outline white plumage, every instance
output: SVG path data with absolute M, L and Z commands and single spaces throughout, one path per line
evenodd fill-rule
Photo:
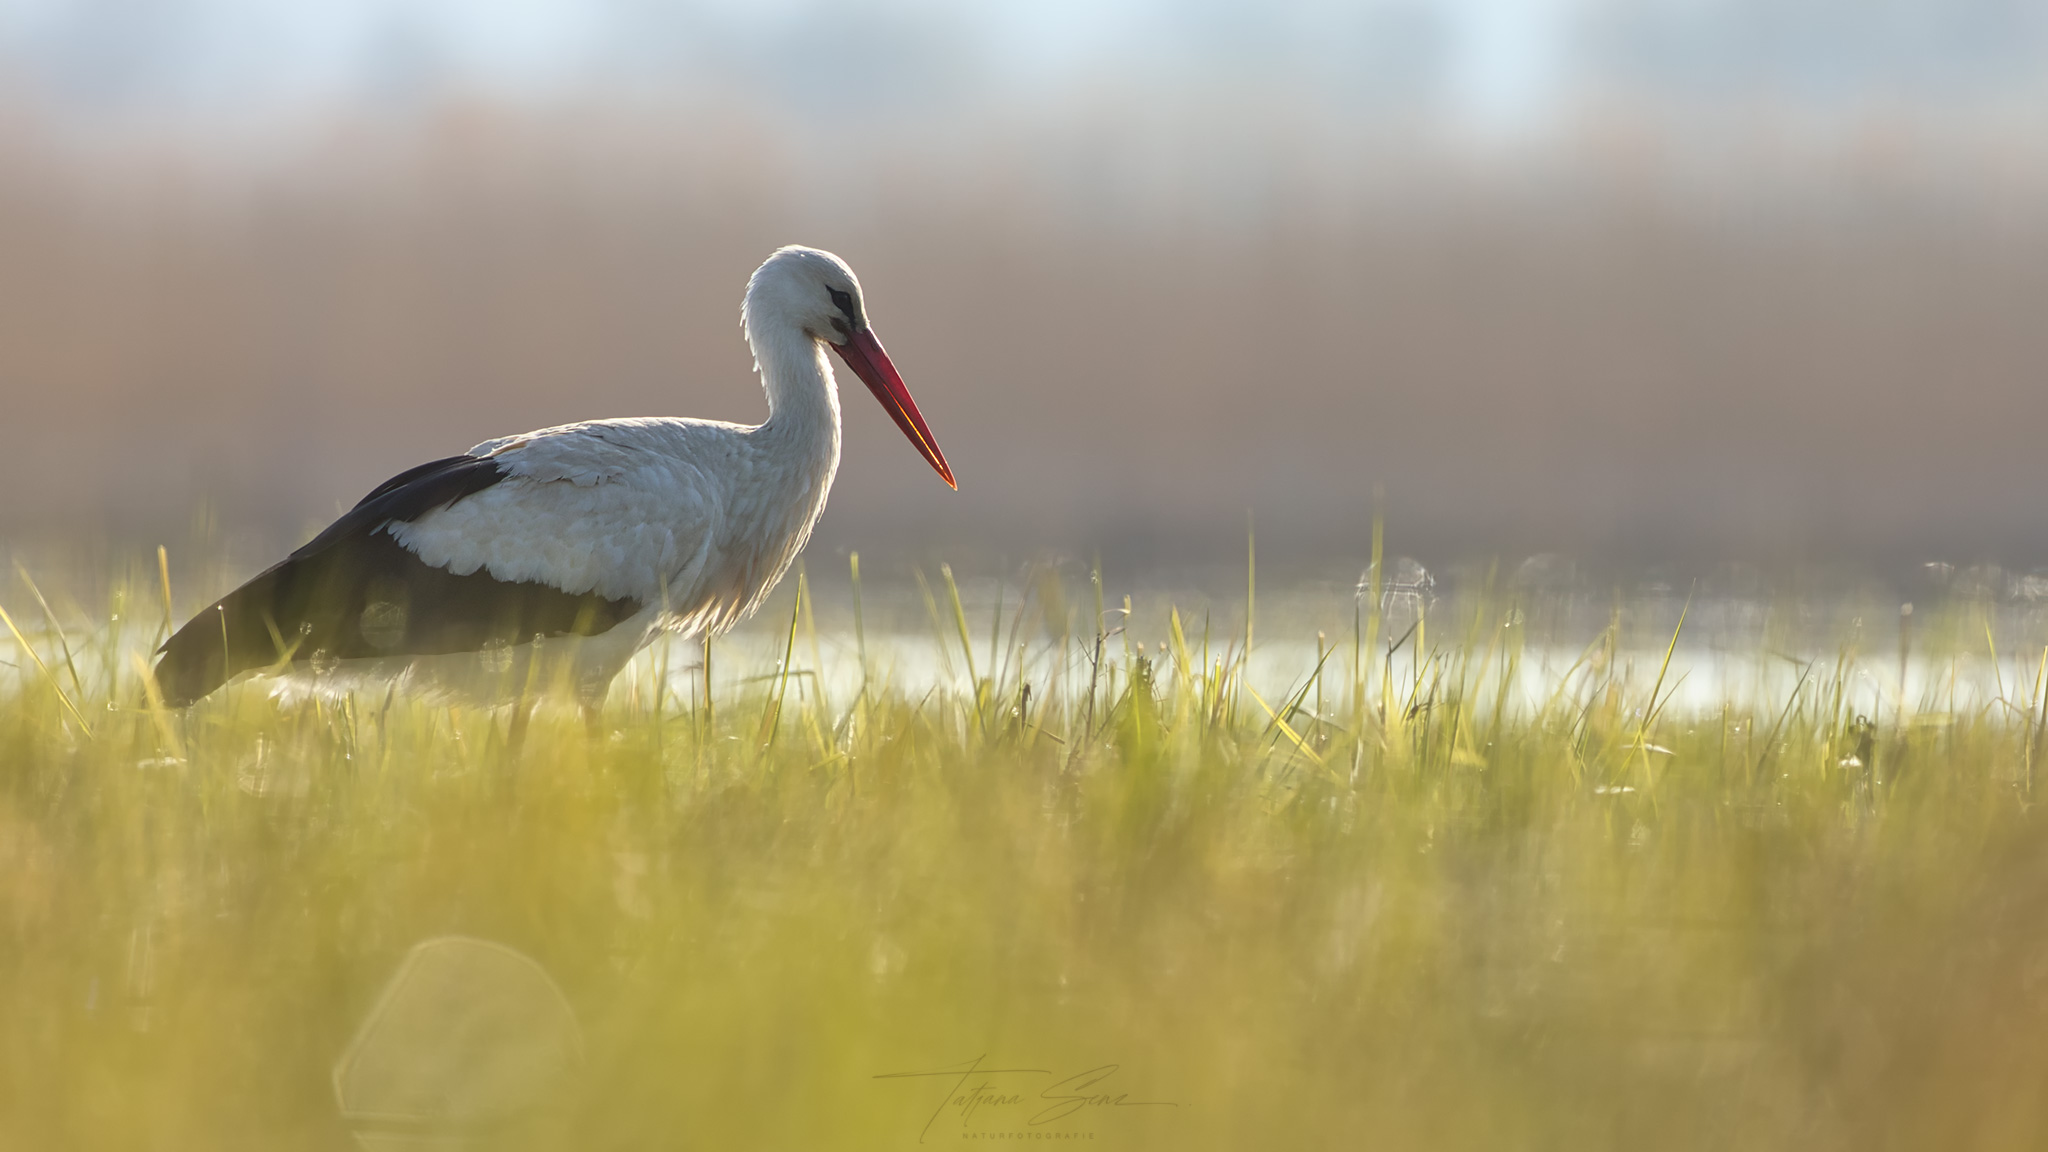
M 840 408 L 827 347 L 841 355 L 950 486 L 953 474 L 867 321 L 858 281 L 841 259 L 819 250 L 789 246 L 774 253 L 749 280 L 742 321 L 769 401 L 769 418 L 757 427 L 675 417 L 582 422 L 483 442 L 464 455 L 424 465 L 388 482 L 299 551 L 197 616 L 168 641 L 156 671 L 167 698 L 183 705 L 243 672 L 285 672 L 286 686 L 333 692 L 395 679 L 425 689 L 496 700 L 527 695 L 539 687 L 570 686 L 586 706 L 596 704 L 625 662 L 663 630 L 694 633 L 727 629 L 759 606 L 804 546 L 826 502 L 840 454 Z

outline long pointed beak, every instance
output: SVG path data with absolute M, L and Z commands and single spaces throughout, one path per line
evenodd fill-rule
M 845 344 L 831 346 L 867 386 L 924 458 L 929 462 L 949 486 L 957 490 L 955 478 L 911 395 L 880 342 L 870 328 L 854 332 Z

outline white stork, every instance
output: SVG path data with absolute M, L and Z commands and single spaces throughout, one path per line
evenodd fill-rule
M 766 598 L 804 545 L 823 509 L 840 456 L 842 416 L 828 346 L 860 377 L 949 487 L 958 485 L 929 428 L 867 320 L 859 281 L 843 261 L 829 252 L 790 245 L 777 251 L 750 277 L 741 321 L 768 399 L 769 417 L 757 426 L 681 418 L 608 419 L 567 425 L 486 441 L 463 454 L 420 465 L 381 484 L 307 544 L 194 617 L 165 642 L 154 672 L 167 705 L 188 706 L 243 673 L 282 672 L 290 685 L 328 693 L 396 681 L 436 693 L 492 701 L 526 698 L 539 689 L 567 687 L 590 713 L 629 659 L 662 632 L 717 633 L 746 617 Z

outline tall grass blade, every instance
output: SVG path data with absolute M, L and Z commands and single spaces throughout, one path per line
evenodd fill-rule
M 47 681 L 65 708 L 72 716 L 86 737 L 91 738 L 92 730 L 78 706 L 64 690 L 58 679 L 29 642 L 4 608 L 0 606 L 0 620 L 13 636 L 20 650 L 27 655 Z

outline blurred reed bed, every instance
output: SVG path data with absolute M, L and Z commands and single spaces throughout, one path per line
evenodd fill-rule
M 1586 599 L 1500 580 L 1432 590 L 1390 559 L 1333 602 L 1260 590 L 1198 609 L 1130 602 L 1097 572 L 1046 566 L 1006 583 L 964 582 L 944 567 L 916 573 L 899 595 L 806 572 L 742 634 L 716 644 L 708 699 L 692 644 L 654 649 L 615 685 L 601 738 L 547 713 L 510 749 L 503 715 L 396 696 L 284 707 L 245 684 L 180 716 L 154 709 L 133 662 L 184 604 L 148 559 L 101 573 L 92 599 L 14 581 L 0 723 L 0 1144 L 44 1148 L 630 1147 L 905 1147 L 970 1138 L 1084 1138 L 1123 1147 L 2034 1147 L 2048 1131 L 2048 828 L 2035 812 L 2048 632 L 2009 593 L 1959 579 L 1898 626 L 1863 628 L 1856 604 L 1765 597 L 1734 616 L 1678 589 Z M 414 945 L 453 934 L 507 945 L 543 967 L 578 1020 L 579 1040 L 550 1074 L 504 1072 L 490 1035 L 464 1034 L 404 1117 L 343 1117 L 330 1074 Z M 1680 693 L 1688 631 L 1719 612 L 1764 687 L 1791 663 L 1790 685 L 1695 702 Z M 1052 1080 L 1116 1065 L 1077 1112 L 1045 1119 Z M 887 1077 L 977 1060 L 1008 1075 L 979 1099 L 950 1079 Z M 1269 646 L 1301 653 L 1281 675 L 1257 671 Z M 1520 669 L 1547 660 L 1547 692 L 1526 694 Z M 902 659 L 916 625 L 935 662 Z
M 229 527 L 267 532 L 266 552 L 403 467 L 506 433 L 596 416 L 678 414 L 753 421 L 764 413 L 736 322 L 744 278 L 773 246 L 800 241 L 840 251 L 863 275 L 876 322 L 960 471 L 961 494 L 936 494 L 873 405 L 850 398 L 847 453 L 820 543 L 880 551 L 942 545 L 958 559 L 1097 548 L 1125 566 L 1230 556 L 1251 506 L 1273 547 L 1321 560 L 1367 536 L 1376 481 L 1412 523 L 1416 548 L 1464 555 L 1560 548 L 1583 555 L 2040 561 L 2048 522 L 2026 470 L 2048 402 L 2037 382 L 2048 344 L 2035 302 L 2048 296 L 2048 140 L 2027 117 L 1965 125 L 1901 115 L 1816 124 L 1764 109 L 1691 119 L 1610 110 L 1518 151 L 1222 91 L 1164 106 L 1108 89 L 1048 107 L 811 124 L 736 100 L 643 105 L 598 98 L 551 108 L 459 100 L 263 127 L 94 129 L 11 104 L 0 106 L 0 414 L 11 430 L 0 459 L 0 528 L 12 538 L 162 540 L 206 500 Z

